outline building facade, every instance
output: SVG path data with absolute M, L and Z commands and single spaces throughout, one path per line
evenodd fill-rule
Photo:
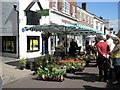
M 94 19 L 93 24 L 94 22 L 93 27 L 93 28 L 97 30 L 99 32 L 101 32 L 101 34 L 104 34 L 104 20 L 100 18 L 95 15 L 94 14 Z
M 92 34 L 94 32 L 93 36 L 98 31 L 105 32 L 104 25 L 104 20 L 99 18 L 91 13 L 87 12 L 86 7 L 86 3 L 82 3 L 82 8 L 76 6 L 76 0 L 75 0 L 71 2 L 71 0 L 27 0 L 27 2 L 24 0 L 19 0 L 19 2 L 9 3 L 6 2 L 2 3 L 2 18 L 3 16 L 2 25 L 2 34 L 0 38 L 2 38 L 1 49 L 3 55 L 6 56 L 14 57 L 19 58 L 32 58 L 41 56 L 49 52 L 49 54 L 54 54 L 55 48 L 56 46 L 63 45 L 65 41 L 68 41 L 68 48 L 71 39 L 75 39 L 75 41 L 77 41 L 79 47 L 84 46 L 85 46 L 85 37 Z M 50 31 L 52 29 L 48 28 L 47 30 L 44 29 L 50 25 L 59 25 L 57 26 L 62 25 L 68 27 L 72 26 L 73 27 L 78 27 L 77 31 L 81 31 L 80 32 L 74 33 L 68 35 L 60 34 Z M 90 33 L 85 35 L 85 33 L 88 33 L 89 31 Z M 47 26 L 43 28 L 42 29 L 43 26 Z M 67 29 L 63 28 L 64 29 L 66 30 Z M 44 10 L 45 12 L 43 13 Z
M 1 51 L 3 56 L 18 57 L 18 48 L 17 50 L 18 46 L 18 26 L 17 19 L 18 21 L 17 15 L 17 11 L 15 9 L 15 5 L 16 5 L 20 4 L 16 1 L 14 2 L 6 2 L 2 1 L 4 2 L 0 2 L 1 8 L 1 19 L 0 26 L 1 24 L 0 33 L 1 33 L 0 36 L 0 43 L 1 41 L 0 46 L 0 51 Z
M 86 3 L 82 3 L 82 8 L 81 8 L 77 6 L 77 16 L 78 22 L 79 24 L 87 26 L 93 28 L 93 22 L 94 16 L 90 13 L 86 11 Z

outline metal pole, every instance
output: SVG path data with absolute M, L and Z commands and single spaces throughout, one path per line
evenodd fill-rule
M 17 7 L 16 3 L 14 6 L 13 4 L 14 8 L 14 9 L 17 13 L 17 23 L 18 35 L 18 59 L 19 57 L 19 11 L 16 9 Z
M 65 38 L 66 36 L 65 45 L 65 59 L 67 59 L 67 35 L 66 26 L 65 28 Z

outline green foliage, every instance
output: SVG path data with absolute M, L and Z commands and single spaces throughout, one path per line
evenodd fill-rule
M 85 55 L 81 56 L 81 58 L 86 59 L 96 59 L 96 58 L 95 54 L 90 54 L 92 55 L 88 54 L 90 55 Z
M 50 59 L 50 55 L 48 54 L 46 54 L 45 57 L 46 60 L 49 60 Z
M 66 63 L 66 69 L 69 70 L 71 68 L 72 64 L 70 63 Z
M 39 76 L 46 75 L 47 75 L 47 72 L 44 70 L 38 70 L 37 73 Z
M 56 71 L 52 71 L 50 74 L 54 76 L 63 75 L 65 74 L 63 70 L 58 70 Z
M 43 65 L 42 60 L 40 60 L 35 63 L 40 66 Z
M 19 63 L 22 64 L 26 64 L 27 60 L 26 62 L 26 58 L 25 60 L 24 58 L 20 60 Z

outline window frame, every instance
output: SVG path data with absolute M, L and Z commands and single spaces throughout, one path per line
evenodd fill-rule
M 2 52 L 6 52 L 6 53 L 16 53 L 17 51 L 16 51 L 16 36 L 2 36 Z M 7 48 L 6 47 L 7 47 L 7 42 L 9 42 L 10 46 L 12 46 L 12 44 L 14 45 L 14 50 L 13 51 L 11 50 L 11 51 L 7 51 Z M 5 42 L 5 46 L 4 46 L 4 42 Z M 5 48 L 4 47 L 5 47 Z
M 40 23 L 40 18 L 42 18 L 37 16 L 37 12 L 33 11 L 26 11 L 26 25 L 39 25 Z
M 83 21 L 86 22 L 86 14 L 84 12 Z
M 67 14 L 70 15 L 70 3 L 65 0 L 62 0 L 62 12 Z
M 100 31 L 102 31 L 102 25 L 104 24 L 100 23 Z
M 72 16 L 75 17 L 75 6 L 72 6 Z
M 57 10 L 57 0 L 52 0 L 52 8 Z M 53 6 L 53 4 L 54 4 L 54 5 Z
M 27 36 L 27 52 L 33 52 L 40 51 L 40 36 Z M 37 48 L 39 49 L 35 50 L 33 48 L 34 48 L 33 45 L 33 40 L 37 40 L 38 42 L 38 47 Z M 32 47 L 30 47 L 30 41 L 32 41 Z M 32 49 L 31 51 L 30 48 L 32 48 Z
M 98 31 L 99 27 L 98 29 L 98 23 L 100 22 L 96 21 L 96 28 Z

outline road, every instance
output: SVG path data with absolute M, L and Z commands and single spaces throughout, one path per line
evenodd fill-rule
M 32 75 L 18 80 L 10 83 L 3 86 L 3 88 L 85 88 L 83 89 L 92 88 L 118 88 L 118 87 L 120 88 L 118 85 L 113 85 L 112 86 L 111 81 L 107 82 L 99 82 L 98 79 L 99 81 L 98 72 L 98 68 L 96 67 L 91 66 L 93 65 L 89 65 L 88 68 L 87 66 L 83 72 L 77 72 L 74 74 L 67 74 L 67 78 L 66 76 L 65 79 L 63 82 L 49 81 L 36 80 L 33 78 L 37 77 Z

